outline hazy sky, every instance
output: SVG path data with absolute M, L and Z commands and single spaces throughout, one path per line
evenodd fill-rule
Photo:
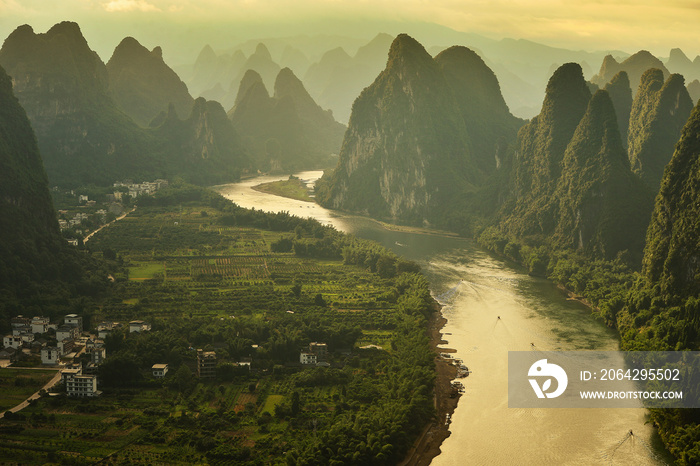
M 528 39 L 550 45 L 576 49 L 597 50 L 620 49 L 631 53 L 643 48 L 665 57 L 672 47 L 681 47 L 692 60 L 700 51 L 700 1 L 670 0 L 661 1 L 553 0 L 362 0 L 356 1 L 334 0 L 0 0 L 0 35 L 3 39 L 18 25 L 28 23 L 38 32 L 43 32 L 60 20 L 73 20 L 79 23 L 91 45 L 106 59 L 120 38 L 132 34 L 147 45 L 192 43 L 192 50 L 225 37 L 226 41 L 304 33 L 334 33 L 367 37 L 375 35 L 383 22 L 397 23 L 423 21 L 436 23 L 456 30 L 481 34 L 496 39 L 507 37 Z

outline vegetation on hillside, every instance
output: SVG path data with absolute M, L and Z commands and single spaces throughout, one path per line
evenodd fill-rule
M 163 61 L 161 47 L 156 47 L 150 52 L 135 39 L 131 37 L 127 37 L 120 42 L 106 66 L 109 77 L 109 93 L 119 107 L 137 123 L 142 126 L 146 127 L 159 112 L 167 110 L 172 102 L 177 112 L 184 117 L 190 113 L 194 102 L 188 91 L 186 86 L 172 69 Z
M 698 206 L 697 199 L 698 174 L 700 170 L 700 107 L 696 107 L 684 129 L 676 150 L 665 172 L 647 233 L 641 273 L 627 252 L 622 252 L 613 260 L 591 260 L 589 255 L 551 248 L 542 243 L 506 235 L 497 228 L 487 228 L 478 239 L 482 245 L 525 265 L 530 273 L 548 277 L 587 300 L 599 316 L 609 325 L 619 329 L 622 349 L 633 351 L 674 351 L 700 349 L 700 290 L 697 261 L 700 232 L 697 227 Z M 654 409 L 652 417 L 667 448 L 683 464 L 697 464 L 700 459 L 700 419 L 696 410 Z M 697 374 L 687 374 L 686 383 L 691 390 Z
M 630 116 L 628 140 L 629 156 L 633 171 L 654 191 L 658 190 L 665 168 L 674 152 L 674 148 L 679 139 L 682 129 L 686 123 L 693 107 L 693 103 L 685 86 L 684 79 L 681 75 L 672 73 L 664 83 L 664 75 L 661 70 L 653 68 L 648 70 L 642 75 L 640 86 L 633 103 Z
M 472 94 L 478 94 L 480 90 L 468 91 L 455 74 L 469 65 L 459 62 L 465 60 L 485 67 L 483 62 L 457 50 L 443 52 L 441 62 L 445 72 L 419 43 L 403 33 L 392 43 L 386 68 L 371 85 L 362 92 L 353 105 L 353 109 L 337 168 L 317 183 L 317 199 L 322 205 L 365 213 L 375 217 L 412 224 L 455 225 L 463 223 L 465 216 L 462 210 L 470 204 L 465 197 L 474 192 L 474 186 L 481 181 L 482 169 L 493 169 L 497 155 L 493 144 L 488 150 L 491 154 L 478 154 L 481 163 L 477 163 L 460 105 L 464 105 Z M 481 70 L 484 80 L 495 79 L 488 71 Z M 465 107 L 464 114 L 473 117 L 475 112 Z M 492 85 L 488 88 L 490 96 L 494 90 Z
M 13 94 L 11 80 L 0 67 L 0 330 L 3 334 L 9 330 L 9 318 L 18 314 L 55 315 L 83 310 L 90 301 L 105 290 L 107 273 L 99 263 L 83 257 L 63 239 L 59 231 L 56 213 L 51 203 L 47 179 L 34 135 L 26 114 Z

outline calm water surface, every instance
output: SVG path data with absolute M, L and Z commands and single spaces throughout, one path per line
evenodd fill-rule
M 576 302 L 570 301 L 553 285 L 547 281 L 530 277 L 514 265 L 493 257 L 467 239 L 391 230 L 370 219 L 335 212 L 311 203 L 297 201 L 254 191 L 251 187 L 264 182 L 286 179 L 286 176 L 265 176 L 233 184 L 215 187 L 221 194 L 242 206 L 315 218 L 324 224 L 331 224 L 340 230 L 377 241 L 402 256 L 419 262 L 430 282 L 434 296 L 444 305 L 443 312 L 448 321 L 443 331 L 448 344 L 473 372 L 464 382 L 466 389 L 452 418 L 451 435 L 442 445 L 442 452 L 431 464 L 439 466 L 526 464 L 614 464 L 637 465 L 666 464 L 658 449 L 659 441 L 646 421 L 646 411 L 642 409 L 508 409 L 507 392 L 507 356 L 509 350 L 530 350 L 533 342 L 536 350 L 617 350 L 618 341 L 614 332 L 592 318 L 588 309 Z M 311 185 L 323 172 L 311 171 L 296 174 Z M 635 434 L 632 438 L 627 435 L 631 428 Z

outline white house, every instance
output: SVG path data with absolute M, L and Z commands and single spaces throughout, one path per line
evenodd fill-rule
M 24 343 L 29 343 L 33 342 L 35 338 L 34 333 L 28 332 L 24 332 L 19 335 L 19 336 Z
M 30 325 L 31 320 L 28 318 L 23 317 L 22 314 L 10 319 L 10 321 L 12 329 L 19 328 L 23 328 L 29 325 Z
M 41 349 L 41 358 L 42 364 L 53 365 L 58 364 L 60 355 L 59 349 L 56 347 L 45 347 Z
M 63 325 L 56 330 L 56 338 L 58 341 L 67 340 L 73 340 L 77 339 L 80 333 L 78 327 L 69 326 Z
M 31 333 L 31 325 L 27 324 L 26 325 L 20 326 L 13 326 L 12 329 L 12 335 L 17 336 L 19 336 L 26 333 Z
M 83 324 L 82 317 L 77 315 L 78 314 L 70 314 L 65 316 L 64 320 L 64 324 L 68 326 L 78 327 L 78 333 L 82 333 L 83 329 Z
M 301 352 L 300 355 L 300 363 L 305 365 L 310 364 L 316 364 L 318 361 L 318 357 L 315 353 L 305 352 Z
M 99 339 L 87 339 L 85 343 L 85 348 L 87 352 L 92 351 L 96 349 L 102 348 L 104 345 L 104 340 L 97 338 Z
M 10 347 L 16 349 L 18 349 L 22 347 L 23 343 L 22 337 L 18 335 L 7 335 L 3 337 L 3 347 Z
M 76 375 L 67 378 L 65 386 L 68 396 L 83 397 L 92 397 L 97 396 L 101 393 L 97 389 L 97 376 L 93 375 Z
M 82 375 L 82 367 L 78 366 L 79 367 L 73 367 L 67 368 L 61 371 L 61 381 L 65 386 L 67 383 L 68 378 L 72 378 L 73 377 Z
M 94 364 L 98 365 L 102 363 L 106 358 L 106 348 L 102 347 L 98 348 L 96 348 L 92 350 L 91 355 L 91 360 Z
M 143 321 L 137 320 L 129 322 L 129 331 L 130 333 L 146 331 L 150 331 L 151 329 L 151 324 L 148 323 Z
M 168 364 L 153 364 L 152 369 L 153 377 L 161 378 L 165 376 L 167 374 L 168 370 Z
M 42 334 L 47 332 L 49 323 L 49 317 L 35 317 L 31 320 L 31 333 L 37 333 Z
M 106 322 L 101 322 L 97 327 L 98 334 L 98 338 L 103 339 L 107 337 L 107 335 L 109 335 L 111 331 L 115 329 L 117 323 L 109 321 L 104 321 Z

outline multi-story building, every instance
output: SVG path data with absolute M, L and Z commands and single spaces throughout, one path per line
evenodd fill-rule
M 65 339 L 57 342 L 57 346 L 61 355 L 63 356 L 69 354 L 74 349 L 75 345 L 75 340 L 71 339 Z
M 74 340 L 78 338 L 80 332 L 78 327 L 73 326 L 63 325 L 56 330 L 56 337 L 57 341 L 68 340 Z
M 197 349 L 197 376 L 200 378 L 216 378 L 216 369 L 217 361 L 216 352 L 206 352 L 201 349 Z
M 102 347 L 104 346 L 104 340 L 97 338 L 99 339 L 87 339 L 85 342 L 85 350 L 89 352 Z
M 7 335 L 3 337 L 3 347 L 7 348 L 9 347 L 14 349 L 18 349 L 22 347 L 23 343 L 23 338 L 19 335 Z
M 82 333 L 83 329 L 83 324 L 82 317 L 77 315 L 78 314 L 70 314 L 65 316 L 64 320 L 64 324 L 68 326 L 77 327 L 78 329 L 78 334 Z
M 49 323 L 49 317 L 39 317 L 35 316 L 32 320 L 30 326 L 31 324 L 31 332 L 36 334 L 37 333 L 42 334 L 47 332 Z
M 59 349 L 56 347 L 45 347 L 41 349 L 41 358 L 42 364 L 55 365 L 59 363 L 59 359 L 60 355 Z
M 118 327 L 118 323 L 109 321 L 105 321 L 100 323 L 97 327 L 98 334 L 98 338 L 103 339 L 107 337 L 114 329 Z
M 21 316 L 23 315 L 19 315 L 11 319 L 10 322 L 12 329 L 19 328 L 23 328 L 27 326 L 30 326 L 31 320 L 28 318 Z
M 61 382 L 66 386 L 68 378 L 73 378 L 71 377 L 83 375 L 82 366 L 78 365 L 76 366 L 72 366 L 65 369 L 61 370 Z
M 97 375 L 75 375 L 73 376 L 67 377 L 65 385 L 68 396 L 81 397 L 92 397 L 97 396 L 101 393 L 97 389 Z
M 22 325 L 14 326 L 12 328 L 12 335 L 17 336 L 19 336 L 23 334 L 31 333 L 32 328 L 30 324 L 24 324 L 26 325 Z
M 308 347 L 308 351 L 305 347 L 300 353 L 299 361 L 302 365 L 323 365 L 328 366 L 329 364 L 325 362 L 328 355 L 328 351 L 327 344 L 322 342 L 311 342 Z
M 301 352 L 300 355 L 300 363 L 306 365 L 312 364 L 316 364 L 318 361 L 318 357 L 315 353 L 307 352 Z
M 106 349 L 103 347 L 99 347 L 101 348 L 96 348 L 92 350 L 91 355 L 91 362 L 97 365 L 101 364 L 106 358 Z

